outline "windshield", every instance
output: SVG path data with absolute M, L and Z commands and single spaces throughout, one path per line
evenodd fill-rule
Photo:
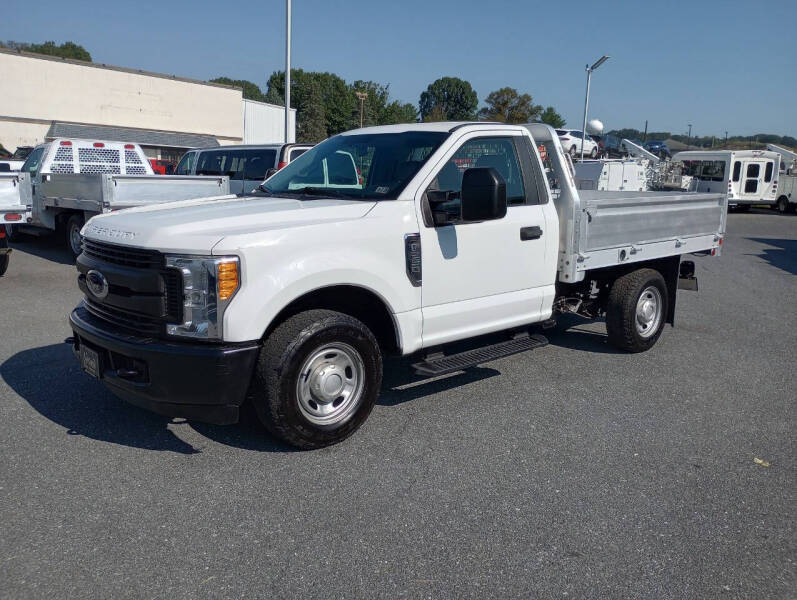
M 372 200 L 395 199 L 447 136 L 447 132 L 412 132 L 383 134 L 339 135 L 325 141 L 309 150 L 269 179 L 259 189 L 272 195 L 308 195 Z

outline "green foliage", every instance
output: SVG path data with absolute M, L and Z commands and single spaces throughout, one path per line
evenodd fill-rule
M 47 41 L 43 43 L 29 43 L 9 41 L 5 42 L 0 42 L 0 47 L 4 47 L 12 49 L 64 58 L 91 62 L 92 58 L 89 52 L 82 46 L 70 41 L 57 45 L 52 41 Z
M 297 110 L 297 115 L 301 112 L 302 118 L 298 120 L 297 133 L 297 141 L 308 143 L 317 143 L 323 140 L 327 137 L 327 129 L 325 109 L 322 96 L 319 82 L 315 80 L 308 80 L 306 94 L 303 94 Z
M 218 77 L 209 81 L 212 83 L 216 83 L 241 88 L 243 92 L 243 98 L 262 102 L 266 102 L 266 96 L 256 84 L 247 80 L 234 80 L 227 77 Z
M 413 104 L 407 103 L 402 103 L 398 101 L 393 101 L 386 106 L 382 114 L 381 124 L 413 123 L 417 121 L 418 117 L 417 109 Z
M 479 110 L 478 115 L 480 119 L 488 121 L 495 121 L 514 124 L 530 122 L 541 114 L 543 107 L 534 104 L 531 95 L 527 94 L 520 95 L 515 88 L 505 87 L 489 93 L 485 101 L 487 105 Z
M 305 118 L 303 113 L 307 96 L 311 93 L 312 81 L 317 83 L 325 113 L 327 137 L 353 128 L 352 118 L 355 108 L 355 98 L 346 82 L 338 76 L 332 73 L 310 72 L 299 69 L 291 69 L 291 107 L 297 109 L 297 125 Z M 266 97 L 271 101 L 277 98 L 284 98 L 285 79 L 283 71 L 272 73 L 268 80 Z
M 466 121 L 475 119 L 478 102 L 478 98 L 470 83 L 455 77 L 443 77 L 430 84 L 420 97 L 419 108 L 420 115 L 423 121 L 438 120 L 455 120 Z
M 358 127 L 360 122 L 360 99 L 356 94 L 364 92 L 367 96 L 362 104 L 363 112 L 363 126 L 367 126 L 415 122 L 417 118 L 416 108 L 412 105 L 389 100 L 389 85 L 383 85 L 375 82 L 358 80 L 351 84 L 350 88 L 355 100 L 355 110 L 352 116 L 353 126 Z
M 562 128 L 566 126 L 566 120 L 555 110 L 553 106 L 547 106 L 540 116 L 540 121 L 555 128 Z

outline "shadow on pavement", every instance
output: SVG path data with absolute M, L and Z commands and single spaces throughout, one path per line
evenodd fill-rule
M 53 235 L 38 237 L 27 235 L 21 236 L 18 240 L 14 240 L 10 245 L 15 251 L 32 255 L 60 264 L 73 265 L 75 261 L 71 253 L 66 247 L 63 237 L 54 233 Z
M 610 345 L 606 333 L 584 329 L 579 326 L 596 321 L 587 321 L 576 316 L 568 315 L 559 317 L 557 326 L 553 329 L 543 331 L 551 345 L 576 350 L 607 354 L 619 354 L 624 353 Z
M 773 248 L 764 248 L 760 255 L 765 260 L 771 265 L 793 275 L 797 275 L 797 240 L 789 239 L 753 238 L 748 238 L 749 240 L 769 246 L 773 246 Z
M 166 427 L 171 419 L 147 412 L 132 406 L 115 397 L 98 382 L 85 375 L 78 366 L 69 344 L 61 343 L 22 351 L 7 359 L 0 367 L 0 375 L 7 385 L 30 404 L 35 410 L 53 422 L 65 428 L 67 434 L 143 449 L 169 451 L 186 454 L 192 454 L 198 452 L 191 445 L 181 440 Z

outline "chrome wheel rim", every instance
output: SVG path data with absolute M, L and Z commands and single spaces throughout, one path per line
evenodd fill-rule
M 80 233 L 80 228 L 72 226 L 70 229 L 69 236 L 71 246 L 75 255 L 80 254 L 81 250 L 82 240 Z
M 296 390 L 298 407 L 302 415 L 313 424 L 320 426 L 333 426 L 345 421 L 356 411 L 362 399 L 365 377 L 365 367 L 359 352 L 349 345 L 342 343 L 335 343 L 326 345 L 312 352 L 303 364 L 299 373 Z
M 636 310 L 636 328 L 639 335 L 644 338 L 650 337 L 657 331 L 662 319 L 663 302 L 660 290 L 654 286 L 649 286 L 643 290 L 638 299 Z

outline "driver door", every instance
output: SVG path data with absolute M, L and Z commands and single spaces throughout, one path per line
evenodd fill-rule
M 490 132 L 489 136 L 472 133 L 464 135 L 459 144 L 445 155 L 419 191 L 416 203 L 421 224 L 423 345 L 427 347 L 540 320 L 548 317 L 553 296 L 557 257 L 558 227 L 547 220 L 553 208 L 545 203 L 547 196 L 529 139 L 518 132 L 509 130 L 505 133 Z M 424 214 L 427 189 L 454 192 L 446 207 L 451 214 L 457 214 L 463 174 L 470 167 L 493 167 L 503 176 L 507 189 L 507 214 L 501 219 L 465 223 L 455 219 L 449 224 L 435 227 Z

